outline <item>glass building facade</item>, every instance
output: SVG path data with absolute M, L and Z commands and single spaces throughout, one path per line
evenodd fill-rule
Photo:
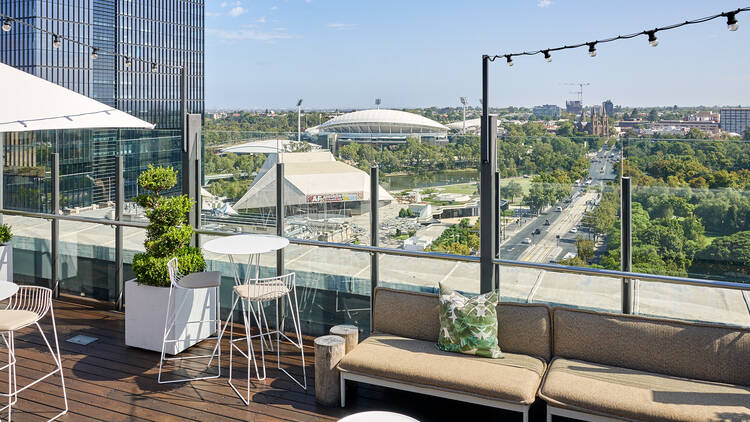
M 734 107 L 736 108 L 720 108 L 720 127 L 722 131 L 736 133 L 742 135 L 750 126 L 750 108 Z
M 82 207 L 114 200 L 115 158 L 119 153 L 125 157 L 126 197 L 135 196 L 137 175 L 150 164 L 171 166 L 181 170 L 180 72 L 177 66 L 185 66 L 187 74 L 187 112 L 203 114 L 204 108 L 204 0 L 5 0 L 0 3 L 0 13 L 50 32 L 45 33 L 14 21 L 10 32 L 0 32 L 0 61 L 119 109 L 156 125 L 156 130 L 72 130 L 4 134 L 5 179 L 4 202 L 5 208 L 38 211 L 47 211 L 49 206 L 51 152 L 59 152 L 61 172 L 61 207 Z M 61 37 L 77 40 L 99 49 L 98 57 L 94 60 L 89 47 L 67 41 Z M 55 48 L 53 33 L 61 36 L 59 48 Z M 113 51 L 132 59 L 106 54 Z M 153 72 L 151 63 L 159 64 Z

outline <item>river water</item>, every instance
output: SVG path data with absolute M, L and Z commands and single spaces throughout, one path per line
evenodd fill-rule
M 389 175 L 381 177 L 381 186 L 389 191 L 394 192 L 419 188 L 423 188 L 453 184 L 457 184 L 474 182 L 478 182 L 480 175 L 478 169 L 466 169 L 464 170 L 446 170 L 434 171 L 404 175 Z

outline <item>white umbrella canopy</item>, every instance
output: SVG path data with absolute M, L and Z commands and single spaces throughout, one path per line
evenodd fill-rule
M 70 90 L 7 65 L 0 63 L 0 86 L 2 86 L 2 101 L 0 101 L 0 132 L 14 132 L 59 129 L 111 128 L 138 128 L 153 129 L 154 125 Z

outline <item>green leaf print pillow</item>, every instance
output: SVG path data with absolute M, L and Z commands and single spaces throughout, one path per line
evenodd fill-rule
M 503 355 L 498 345 L 498 324 L 496 307 L 498 303 L 498 292 L 494 291 L 474 297 L 467 297 L 440 284 L 440 332 L 437 347 L 442 351 L 465 353 L 490 358 L 502 358 Z

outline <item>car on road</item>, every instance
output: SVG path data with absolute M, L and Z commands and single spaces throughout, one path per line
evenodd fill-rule
M 575 227 L 574 227 L 570 229 L 570 233 L 577 233 L 578 231 L 579 230 Z
M 536 228 L 533 232 L 534 235 L 538 235 L 541 234 L 541 230 L 538 228 Z
M 562 212 L 562 208 L 561 206 L 557 206 L 555 210 L 557 212 Z
M 532 242 L 531 238 L 527 238 L 529 237 L 525 238 L 522 241 L 523 244 L 531 244 Z
M 544 225 L 546 226 L 550 226 L 550 222 L 549 219 L 545 219 Z

